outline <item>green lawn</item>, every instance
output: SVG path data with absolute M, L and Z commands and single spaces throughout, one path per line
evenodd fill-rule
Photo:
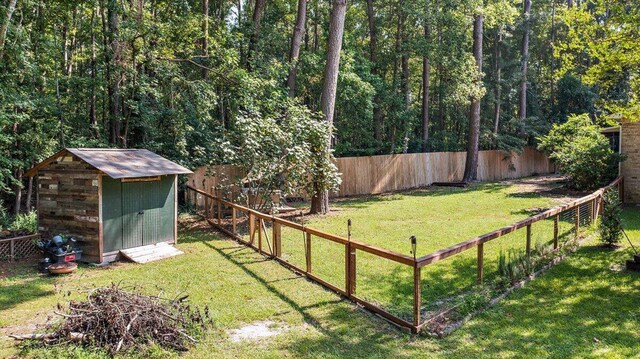
M 39 276 L 29 267 L 18 267 L 0 281 L 0 337 L 13 333 L 33 332 L 33 325 L 44 322 L 58 302 L 82 295 L 76 291 L 117 281 L 132 285 L 142 285 L 152 294 L 163 288 L 166 294 L 188 293 L 193 303 L 210 308 L 217 327 L 185 356 L 192 357 L 378 357 L 613 357 L 625 358 L 636 356 L 640 350 L 640 275 L 622 270 L 623 262 L 631 253 L 626 243 L 616 251 L 602 249 L 593 241 L 587 243 L 569 258 L 533 282 L 474 319 L 445 339 L 415 336 L 402 332 L 367 312 L 236 243 L 205 230 L 182 229 L 179 247 L 186 254 L 175 258 L 143 265 L 119 264 L 103 269 L 84 267 L 71 276 L 58 278 Z M 231 342 L 226 331 L 250 323 L 268 319 L 287 329 L 279 336 L 247 342 Z M 640 246 L 640 210 L 632 207 L 624 212 L 625 225 L 636 246 Z M 52 357 L 101 355 L 80 350 L 74 352 L 51 350 L 27 352 L 31 356 Z M 4 338 L 0 340 L 0 358 L 18 353 L 11 340 Z M 165 358 L 167 353 L 155 350 L 152 355 Z
M 411 248 L 409 237 L 414 234 L 418 239 L 417 255 L 421 256 L 516 222 L 532 214 L 530 210 L 552 207 L 560 203 L 555 199 L 524 190 L 522 186 L 493 183 L 473 185 L 469 188 L 431 188 L 390 195 L 364 197 L 337 201 L 332 206 L 333 212 L 327 216 L 308 218 L 304 221 L 309 226 L 347 237 L 347 220 L 352 219 L 352 238 L 387 249 L 409 255 Z M 413 269 L 360 251 L 357 255 L 357 294 L 410 321 L 412 311 Z M 476 250 L 472 249 L 454 257 L 426 267 L 422 270 L 423 288 L 423 311 L 436 310 L 442 303 L 463 292 L 469 291 L 476 284 Z M 340 288 L 344 288 L 344 246 L 314 237 L 312 244 L 312 272 Z M 499 253 L 513 248 L 524 251 L 526 240 L 526 230 L 521 230 L 485 244 L 485 275 L 488 282 L 496 276 Z M 282 234 L 282 247 L 283 257 L 301 268 L 305 268 L 304 245 L 301 231 L 284 228 Z M 533 227 L 533 242 L 549 244 L 553 237 L 553 219 L 536 223 Z M 561 224 L 561 232 L 567 234 L 573 227 L 573 220 L 567 217 Z

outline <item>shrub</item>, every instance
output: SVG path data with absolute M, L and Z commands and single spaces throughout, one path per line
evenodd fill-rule
M 0 202 L 0 230 L 3 230 L 8 228 L 11 222 L 10 217 L 6 210 L 1 200 Z
M 604 203 L 603 212 L 599 226 L 601 240 L 608 246 L 612 247 L 619 243 L 623 235 L 622 230 L 623 230 L 620 218 L 622 210 L 621 207 L 621 202 L 618 193 L 616 189 L 610 189 L 604 193 Z
M 22 213 L 17 215 L 12 222 L 9 227 L 10 230 L 17 231 L 22 230 L 27 231 L 30 233 L 36 233 L 38 229 L 37 222 L 37 215 L 35 211 L 31 211 L 23 214 Z
M 562 125 L 555 124 L 547 135 L 539 138 L 540 142 L 539 148 L 547 153 L 551 159 L 559 165 L 559 171 L 569 177 L 569 186 L 579 190 L 586 190 L 596 188 L 606 184 L 616 176 L 619 162 L 623 159 L 620 155 L 611 150 L 608 139 L 600 133 L 599 127 L 593 124 L 587 114 L 568 117 L 568 121 Z

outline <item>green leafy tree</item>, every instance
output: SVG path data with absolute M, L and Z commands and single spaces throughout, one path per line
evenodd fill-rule
M 567 122 L 563 124 L 555 124 L 548 134 L 539 138 L 540 143 L 539 148 L 548 153 L 549 157 L 558 164 L 560 172 L 569 177 L 569 186 L 581 190 L 593 189 L 604 185 L 618 174 L 618 165 L 622 157 L 611 150 L 608 139 L 600 133 L 599 127 L 592 122 L 587 114 L 580 115 L 570 116 Z

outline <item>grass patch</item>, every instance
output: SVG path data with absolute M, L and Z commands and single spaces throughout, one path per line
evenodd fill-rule
M 567 259 L 537 279 L 469 322 L 444 340 L 415 336 L 400 331 L 367 312 L 296 275 L 239 244 L 207 231 L 182 229 L 178 246 L 186 254 L 175 258 L 143 265 L 119 264 L 103 269 L 83 266 L 73 275 L 65 277 L 44 277 L 28 266 L 17 266 L 0 281 L 0 358 L 19 354 L 19 349 L 5 336 L 11 333 L 30 333 L 36 323 L 43 323 L 59 301 L 67 300 L 65 293 L 72 292 L 71 298 L 82 298 L 79 290 L 121 281 L 125 284 L 140 285 L 152 294 L 163 288 L 167 295 L 185 293 L 198 306 L 209 306 L 216 327 L 185 356 L 196 358 L 250 358 L 301 357 L 327 358 L 348 357 L 476 357 L 499 358 L 524 357 L 593 357 L 625 358 L 637 356 L 640 349 L 640 309 L 638 302 L 640 275 L 623 271 L 624 260 L 630 257 L 631 251 L 625 242 L 618 250 L 603 250 L 596 239 L 587 243 Z M 226 331 L 266 319 L 282 324 L 288 329 L 280 335 L 253 342 L 231 342 Z M 20 354 L 32 357 L 105 357 L 104 353 L 75 348 L 59 348 L 54 350 L 29 349 Z M 636 246 L 640 246 L 640 209 L 630 207 L 623 212 L 624 225 Z M 175 357 L 159 348 L 152 348 L 144 357 Z M 132 357 L 142 356 L 138 353 L 128 353 Z
M 485 183 L 463 188 L 431 188 L 388 195 L 360 197 L 335 201 L 332 206 L 333 212 L 326 216 L 307 218 L 306 224 L 330 233 L 347 235 L 347 220 L 352 219 L 352 238 L 387 249 L 410 255 L 411 246 L 409 238 L 414 235 L 418 238 L 417 251 L 418 257 L 492 231 L 559 204 L 557 200 L 532 192 L 522 191 L 518 185 L 501 183 Z M 357 294 L 395 314 L 409 320 L 412 312 L 413 272 L 411 268 L 361 252 L 357 252 Z M 422 269 L 424 311 L 436 311 L 458 294 L 473 291 L 476 283 L 476 250 L 470 250 L 451 258 L 426 267 Z M 312 266 L 315 274 L 335 285 L 344 288 L 344 251 L 342 246 L 315 237 L 312 241 Z M 499 253 L 516 250 L 525 252 L 526 231 L 521 230 L 485 244 L 485 277 L 488 282 L 497 278 Z M 304 250 L 302 234 L 296 230 L 282 228 L 284 258 L 299 266 L 304 267 Z M 533 244 L 550 245 L 553 237 L 553 219 L 536 223 L 533 227 Z M 573 219 L 564 215 L 560 228 L 562 239 L 566 241 L 573 226 Z

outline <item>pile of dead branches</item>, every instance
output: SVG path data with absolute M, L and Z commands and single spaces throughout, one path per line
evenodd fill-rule
M 59 308 L 54 314 L 63 317 L 61 321 L 47 325 L 47 333 L 13 337 L 17 339 L 37 339 L 44 345 L 54 345 L 68 343 L 76 343 L 103 348 L 111 354 L 135 348 L 141 348 L 153 342 L 162 347 L 174 350 L 186 351 L 189 345 L 197 342 L 196 337 L 203 333 L 212 323 L 205 306 L 204 312 L 187 304 L 185 296 L 175 299 L 168 299 L 157 296 L 144 295 L 136 291 L 131 292 L 121 289 L 118 285 L 114 284 L 109 287 L 99 288 L 90 291 L 85 301 L 71 301 L 66 309 Z

